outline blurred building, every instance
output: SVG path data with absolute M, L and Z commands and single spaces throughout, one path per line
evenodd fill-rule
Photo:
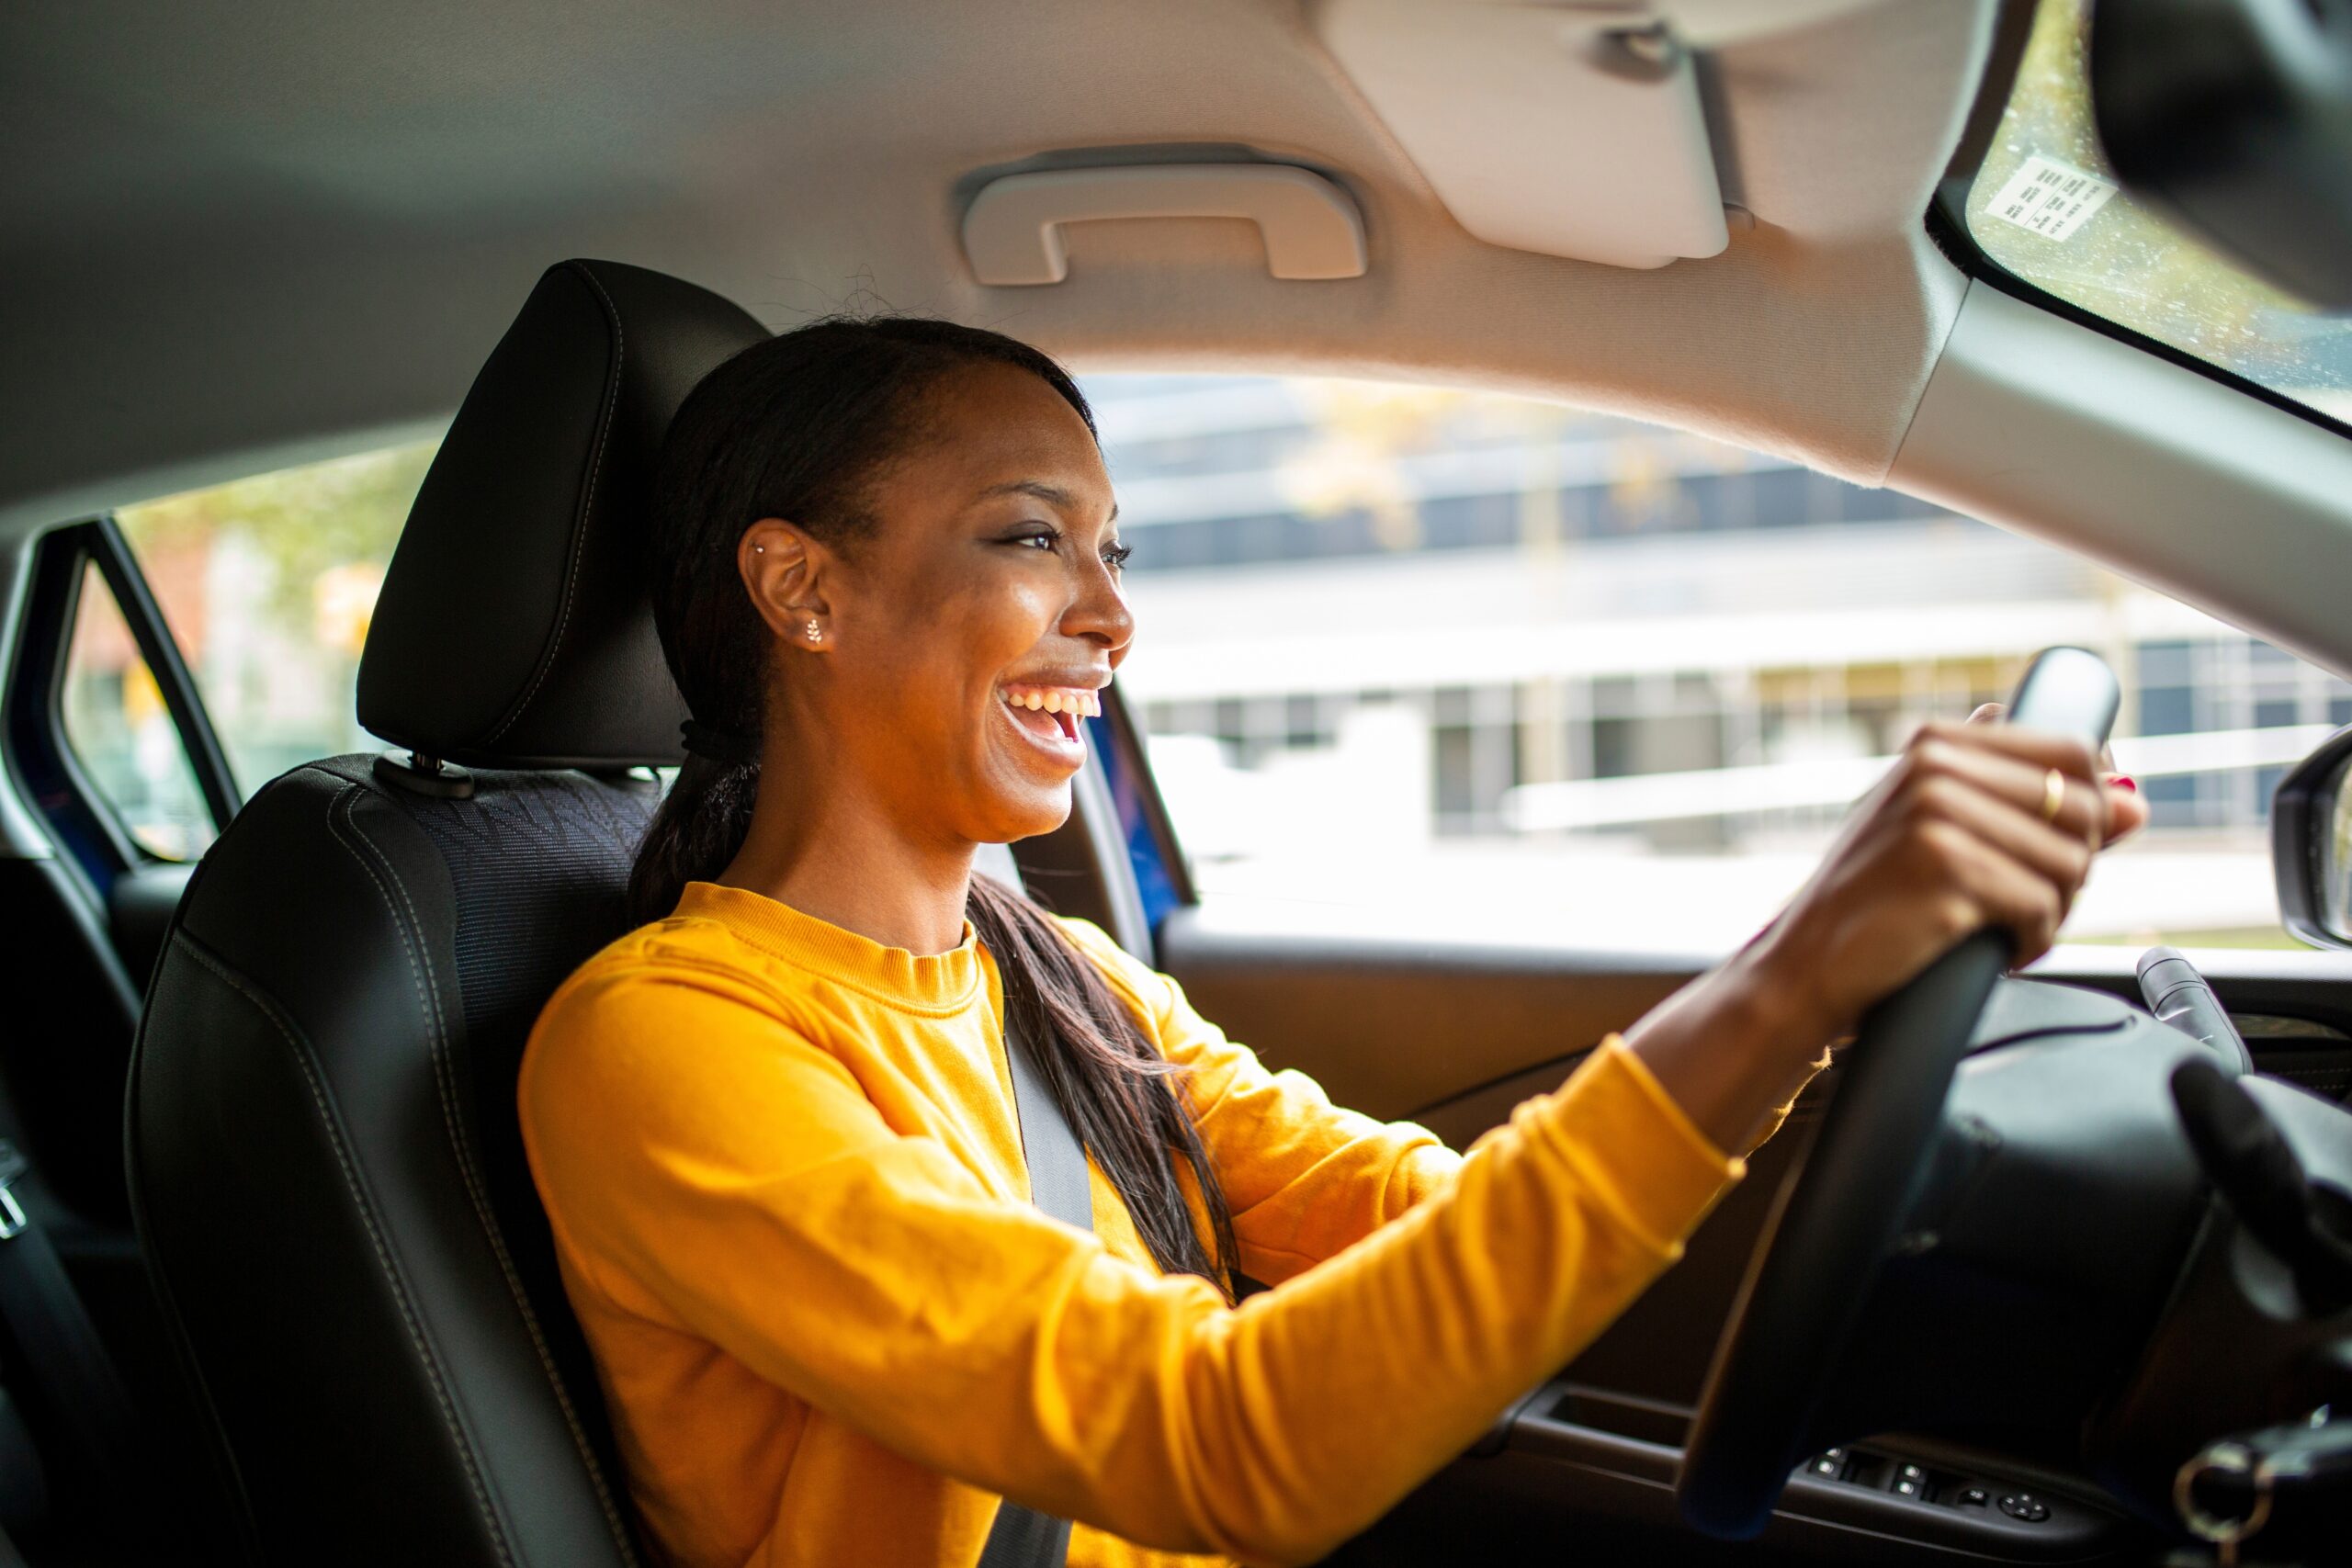
M 1919 722 L 1998 698 L 2036 649 L 2074 642 L 2104 653 L 2127 686 L 2119 737 L 2196 739 L 2119 748 L 2127 769 L 2136 750 L 2162 833 L 2257 831 L 2281 764 L 2309 748 L 2315 728 L 2352 721 L 2352 687 L 2200 614 L 2058 550 L 1911 500 L 1683 434 L 1517 400 L 1292 380 L 1165 376 L 1091 379 L 1132 546 L 1128 587 L 1144 629 L 1121 681 L 1150 730 L 1194 855 L 1261 853 L 1263 834 L 1313 834 L 1327 812 L 1287 809 L 1264 790 L 1334 769 L 1315 799 L 1345 803 L 1380 779 L 1377 807 L 1338 810 L 1333 830 L 1360 834 L 1371 811 L 1394 839 L 1576 832 L 1634 835 L 1649 849 L 1724 849 L 1815 837 L 1869 778 L 1853 764 L 1894 750 Z

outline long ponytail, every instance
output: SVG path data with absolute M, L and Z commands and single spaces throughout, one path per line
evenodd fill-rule
M 1084 397 L 1064 370 L 1037 350 L 993 333 L 922 318 L 824 319 L 741 352 L 698 383 L 674 418 L 657 463 L 648 559 L 658 633 L 672 673 L 707 743 L 695 746 L 639 847 L 629 882 L 630 910 L 640 922 L 667 916 L 690 881 L 715 879 L 743 846 L 756 797 L 769 637 L 734 564 L 741 533 L 759 517 L 782 516 L 829 543 L 848 544 L 875 528 L 865 493 L 875 473 L 915 434 L 916 398 L 947 372 L 978 363 L 1012 366 L 1043 378 L 1095 428 Z M 1047 917 L 1018 895 L 975 874 L 966 911 L 1002 977 L 1008 1020 L 1043 1045 L 1043 1076 L 1080 1140 L 1129 1211 L 1140 1237 L 1163 1272 L 1200 1274 L 1231 1294 L 1236 1255 L 1230 1210 L 1186 1102 L 1179 1071 L 1157 1052 L 1102 975 Z

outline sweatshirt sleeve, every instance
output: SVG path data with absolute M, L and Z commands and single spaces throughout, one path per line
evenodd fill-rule
M 1424 1128 L 1409 1123 L 1385 1123 L 1332 1103 L 1316 1079 L 1294 1070 L 1273 1072 L 1193 1009 L 1176 982 L 1131 956 L 1095 925 L 1064 918 L 1058 922 L 1130 1004 L 1164 1055 L 1184 1068 L 1187 1099 L 1232 1211 L 1241 1271 L 1262 1283 L 1277 1284 L 1361 1240 L 1453 1182 L 1462 1158 Z
M 521 1112 L 534 1171 L 569 1263 L 625 1310 L 702 1337 L 766 1378 L 919 1463 L 1035 1507 L 1152 1546 L 1272 1562 L 1309 1562 L 1363 1528 L 1468 1444 L 1510 1400 L 1571 1359 L 1668 1263 L 1737 1167 L 1709 1145 L 1629 1052 L 1609 1042 L 1556 1093 L 1527 1101 L 1443 1189 L 1332 1258 L 1231 1308 L 1203 1280 L 1159 1275 L 1110 1256 L 1093 1236 L 990 1195 L 937 1142 L 888 1128 L 842 1062 L 721 978 L 641 966 L 576 982 L 553 1001 L 522 1084 Z

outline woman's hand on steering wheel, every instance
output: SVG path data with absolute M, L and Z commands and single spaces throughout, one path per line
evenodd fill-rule
M 2016 965 L 2030 963 L 2051 947 L 2098 849 L 2143 824 L 2147 810 L 2134 790 L 2111 784 L 2090 750 L 2076 740 L 1988 722 L 2001 711 L 1995 705 L 1965 724 L 1932 723 L 1919 730 L 1880 785 L 1860 804 L 1832 851 L 1758 946 L 1758 959 L 1805 998 L 1814 1024 L 1834 1039 L 1850 1032 L 1865 1010 L 1908 981 L 1973 930 L 1994 925 L 2010 931 Z
M 1997 706 L 1964 724 L 1931 723 L 1917 733 L 1882 783 L 1860 803 L 1820 866 L 1769 930 L 1731 960 L 1679 993 L 1630 1031 L 1626 1041 L 1700 1126 L 1726 1149 L 1743 1149 L 1765 1117 L 1800 1086 L 1829 1043 L 1850 1033 L 1866 1010 L 1915 977 L 1967 934 L 1990 925 L 2008 931 L 2018 965 L 2046 953 L 2085 879 L 2096 851 L 2144 823 L 2147 808 L 2132 788 L 2111 784 L 2089 748 L 2076 740 L 1980 720 L 1999 716 Z

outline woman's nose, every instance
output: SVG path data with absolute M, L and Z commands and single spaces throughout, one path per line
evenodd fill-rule
M 1064 633 L 1098 641 L 1114 652 L 1124 648 L 1135 633 L 1135 619 L 1114 571 L 1105 564 L 1098 562 L 1083 569 L 1079 593 L 1063 619 Z

